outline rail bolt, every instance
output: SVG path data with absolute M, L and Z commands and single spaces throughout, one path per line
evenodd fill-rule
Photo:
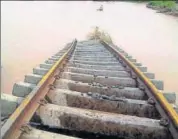
M 100 84 L 97 86 L 102 87 L 104 86 Z
M 40 99 L 40 101 L 38 102 L 40 105 L 44 105 L 48 103 L 49 102 L 45 99 Z
M 127 65 L 123 63 L 123 67 L 125 67 L 126 69 Z
M 108 99 L 110 98 L 106 95 L 101 95 L 102 99 Z
M 119 85 L 118 88 L 120 89 L 124 89 L 124 86 Z
M 140 90 L 144 91 L 145 89 L 144 85 L 140 85 L 139 88 Z
M 92 92 L 87 92 L 87 95 L 91 96 L 92 94 Z
M 130 73 L 132 71 L 130 69 L 126 69 L 126 72 Z
M 93 75 L 95 79 L 97 76 L 97 75 Z
M 152 105 L 155 105 L 155 102 L 153 98 L 151 98 L 153 97 L 149 98 L 147 102 Z
M 54 78 L 56 79 L 60 79 L 61 76 L 59 75 L 55 75 Z
M 25 124 L 26 125 L 22 125 L 20 129 L 22 132 L 29 134 L 32 129 L 29 125 Z
M 116 96 L 114 95 L 113 94 L 110 98 L 110 100 L 114 100 L 112 101 L 116 100 Z
M 131 78 L 136 80 L 137 78 L 137 76 L 136 75 L 132 75 L 132 77 Z
M 59 71 L 62 72 L 65 70 L 63 68 L 59 68 Z
M 50 84 L 49 87 L 50 90 L 54 90 L 55 88 L 54 84 Z
M 159 121 L 160 125 L 167 127 L 169 124 L 169 120 L 165 118 L 161 118 L 160 123 Z

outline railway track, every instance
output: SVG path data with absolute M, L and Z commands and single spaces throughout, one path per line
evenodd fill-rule
M 175 93 L 167 93 L 163 91 L 163 82 L 154 79 L 154 74 L 147 72 L 147 68 L 126 53 L 121 49 L 113 45 L 109 45 L 105 42 L 101 41 L 86 41 L 78 42 L 76 40 L 68 44 L 59 52 L 37 67 L 33 69 L 33 74 L 26 75 L 24 82 L 19 82 L 14 85 L 12 95 L 1 94 L 2 103 L 1 124 L 1 137 L 4 139 L 48 139 L 57 138 L 61 139 L 92 138 L 90 139 L 101 138 L 140 139 L 178 139 L 178 116 L 176 112 L 175 101 Z

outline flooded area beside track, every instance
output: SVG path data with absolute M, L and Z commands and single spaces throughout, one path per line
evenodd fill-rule
M 80 40 L 85 38 L 86 34 L 90 31 L 91 27 L 98 26 L 107 31 L 112 36 L 114 43 L 118 45 L 144 65 L 148 67 L 148 71 L 155 73 L 157 79 L 163 80 L 165 85 L 165 91 L 173 91 L 178 93 L 178 18 L 171 16 L 157 13 L 153 10 L 146 8 L 144 3 L 141 4 L 125 2 L 116 2 L 102 3 L 104 8 L 104 12 L 99 12 L 95 10 L 101 5 L 101 3 L 88 1 L 72 2 L 42 1 L 44 2 L 36 1 L 30 1 L 26 2 L 22 1 L 10 2 L 11 1 L 5 2 L 1 2 L 1 20 L 2 18 L 1 27 L 1 47 L 2 83 L 1 92 L 10 93 L 12 92 L 13 83 L 24 80 L 24 75 L 32 72 L 32 69 L 45 61 L 45 60 L 58 51 L 67 43 L 71 41 L 75 37 Z

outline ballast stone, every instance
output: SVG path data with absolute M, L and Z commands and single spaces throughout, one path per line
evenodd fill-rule
M 37 85 L 23 82 L 19 82 L 14 84 L 12 94 L 19 97 L 24 97 L 30 93 L 35 87 Z

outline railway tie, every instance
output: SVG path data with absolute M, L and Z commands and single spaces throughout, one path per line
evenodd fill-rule
M 110 138 L 127 139 L 178 139 L 178 117 L 177 113 L 178 109 L 176 105 L 176 96 L 174 92 L 165 92 L 163 82 L 155 79 L 155 75 L 147 71 L 147 67 L 144 66 L 123 50 L 113 44 L 109 44 L 101 40 L 95 40 L 77 41 L 76 39 L 71 43 L 67 44 L 64 48 L 41 64 L 37 67 L 33 68 L 33 73 L 25 75 L 24 81 L 15 83 L 12 91 L 12 95 L 5 94 L 1 94 L 1 127 L 1 138 L 6 139 L 73 139 L 85 138 L 86 139 Z

